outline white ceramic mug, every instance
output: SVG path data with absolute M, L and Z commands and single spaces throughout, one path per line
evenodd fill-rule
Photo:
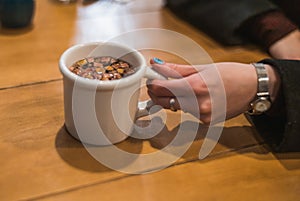
M 65 125 L 69 133 L 74 137 L 84 143 L 96 145 L 110 145 L 125 140 L 133 130 L 135 118 L 147 115 L 149 109 L 152 105 L 151 101 L 138 102 L 141 83 L 142 78 L 157 79 L 165 79 L 165 78 L 147 66 L 144 57 L 138 51 L 122 45 L 114 43 L 107 43 L 96 42 L 94 43 L 81 44 L 70 47 L 62 54 L 59 61 L 59 67 L 63 76 Z M 130 76 L 115 80 L 103 81 L 84 78 L 74 74 L 67 68 L 80 59 L 90 56 L 110 56 L 124 60 L 137 68 L 136 72 Z

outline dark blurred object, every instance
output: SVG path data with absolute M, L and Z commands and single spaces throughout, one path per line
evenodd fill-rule
M 82 4 L 84 5 L 88 5 L 93 3 L 97 1 L 100 1 L 98 0 L 82 0 Z
M 278 5 L 285 14 L 288 17 L 296 24 L 300 27 L 300 16 L 299 18 L 300 10 L 300 0 L 283 0 L 285 1 L 279 0 L 271 0 Z
M 33 0 L 0 0 L 0 19 L 2 26 L 2 27 L 13 28 L 20 28 L 25 27 L 31 24 L 34 13 L 35 7 L 35 1 Z
M 167 0 L 167 7 L 177 15 L 186 21 L 198 28 L 222 44 L 227 45 L 240 45 L 246 42 L 243 37 L 237 31 L 243 22 L 252 17 L 258 14 L 277 9 L 276 5 L 272 4 L 267 0 L 226 0 L 228 1 L 212 0 L 208 1 L 204 0 Z
M 77 1 L 75 0 L 55 0 L 56 2 L 66 4 L 74 3 Z
M 207 34 L 222 44 L 227 45 L 241 45 L 254 42 L 258 42 L 264 48 L 268 49 L 268 47 L 300 26 L 300 20 L 299 16 L 300 12 L 300 0 L 228 0 L 224 1 L 218 0 L 166 0 L 167 4 L 166 5 L 173 13 Z

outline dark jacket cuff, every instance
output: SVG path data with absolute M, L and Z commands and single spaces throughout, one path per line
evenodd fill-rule
M 252 123 L 253 123 L 258 131 L 275 150 L 281 152 L 300 152 L 300 87 L 299 83 L 300 69 L 300 61 L 292 60 L 275 60 L 267 59 L 260 62 L 270 65 L 276 69 L 281 79 L 281 93 L 283 97 L 284 101 L 285 113 L 281 116 L 271 116 L 267 114 L 256 116 L 251 116 Z

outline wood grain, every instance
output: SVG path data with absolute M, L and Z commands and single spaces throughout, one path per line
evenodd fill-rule
M 145 0 L 133 1 L 127 4 L 121 4 L 114 1 L 96 1 L 83 5 L 81 1 L 67 5 L 60 4 L 52 0 L 36 1 L 36 12 L 32 26 L 24 29 L 0 29 L 0 123 L 0 200 L 153 200 L 298 200 L 300 189 L 300 158 L 299 153 L 281 154 L 272 153 L 245 117 L 241 115 L 225 122 L 221 137 L 211 153 L 203 160 L 199 160 L 199 152 L 207 133 L 207 128 L 190 115 L 181 123 L 180 112 L 166 112 L 167 120 L 160 133 L 153 137 L 142 140 L 130 137 L 116 146 L 124 151 L 141 155 L 161 151 L 171 142 L 181 126 L 199 126 L 195 139 L 185 153 L 170 167 L 160 170 L 162 163 L 156 163 L 148 170 L 154 173 L 132 175 L 113 170 L 100 163 L 91 156 L 81 143 L 70 136 L 64 128 L 63 88 L 62 77 L 58 69 L 58 60 L 63 51 L 74 44 L 87 42 L 108 40 L 129 32 L 150 28 L 182 34 L 203 50 L 200 54 L 194 52 L 196 61 L 205 63 L 227 61 L 250 63 L 269 56 L 254 46 L 247 46 L 224 47 L 200 31 L 179 19 L 163 7 L 164 3 L 160 0 Z M 182 55 L 175 55 L 165 50 L 155 50 L 151 49 L 140 50 L 147 60 L 155 56 L 171 62 L 188 63 Z M 141 92 L 141 101 L 149 98 L 144 86 Z M 148 125 L 149 119 L 145 118 L 137 121 L 138 125 Z M 176 47 L 184 45 L 180 39 L 172 44 Z M 143 40 L 150 44 L 154 37 Z M 183 134 L 190 135 L 191 133 L 188 128 Z M 174 145 L 180 147 L 185 143 Z M 165 42 L 158 38 L 158 42 Z
M 64 122 L 62 88 L 62 81 L 54 81 L 47 83 L 13 88 L 0 91 L 0 96 L 5 98 L 0 99 L 0 118 L 1 124 L 0 131 L 1 169 L 2 173 L 0 176 L 0 197 L 10 200 L 32 197 L 66 191 L 93 183 L 104 182 L 127 176 L 124 174 L 111 170 L 92 158 L 82 145 L 68 134 L 63 126 Z M 181 124 L 200 124 L 196 120 L 192 120 L 181 123 L 179 113 L 169 113 L 166 126 L 158 135 L 147 140 L 135 140 L 130 138 L 117 146 L 128 152 L 144 154 L 158 151 L 167 145 L 173 138 Z M 249 125 L 242 115 L 235 120 L 239 119 L 246 124 L 237 126 L 228 126 L 224 128 L 221 138 L 211 155 L 217 155 L 222 153 L 241 149 L 244 147 L 252 146 L 258 143 L 254 130 Z M 199 130 L 195 141 L 185 154 L 176 163 L 182 163 L 197 160 L 199 151 L 206 133 L 206 129 L 204 128 Z M 159 162 L 155 168 L 161 168 Z
M 133 176 L 122 178 L 117 181 L 100 183 L 60 194 L 54 194 L 43 198 L 40 200 L 79 200 L 83 198 L 87 200 L 95 200 L 101 198 L 101 200 L 158 200 L 156 201 L 171 200 L 178 201 L 185 200 L 189 201 L 198 200 L 243 200 L 247 201 L 258 200 L 270 201 L 275 200 L 279 201 L 294 200 L 298 200 L 300 187 L 299 181 L 300 177 L 300 169 L 289 170 L 283 165 L 273 155 L 269 153 L 261 146 L 241 150 L 238 154 L 228 153 L 210 160 L 197 161 L 174 166 L 159 172 L 148 175 Z M 298 164 L 300 161 L 298 158 L 296 160 Z
M 99 2 L 88 6 L 82 6 L 81 4 L 61 5 L 53 3 L 50 1 L 37 1 L 36 12 L 32 27 L 19 30 L 1 29 L 0 36 L 1 49 L 0 54 L 0 67 L 2 74 L 0 81 L 0 88 L 4 88 L 31 83 L 60 79 L 61 75 L 58 69 L 58 61 L 61 54 L 69 47 L 74 44 L 98 41 L 105 41 L 118 36 L 123 33 L 145 28 L 158 28 L 171 30 L 186 36 L 200 45 L 215 62 L 224 61 L 230 61 L 251 62 L 259 60 L 267 56 L 257 49 L 252 48 L 232 47 L 230 48 L 221 46 L 205 35 L 189 25 L 177 19 L 166 9 L 160 9 L 161 1 L 154 1 L 148 9 L 148 4 L 142 3 L 136 5 L 130 4 L 124 8 L 118 4 L 107 4 Z M 109 6 L 111 12 L 105 12 Z

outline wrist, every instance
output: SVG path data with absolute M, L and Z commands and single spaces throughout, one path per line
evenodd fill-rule
M 254 63 L 251 65 L 253 65 L 256 71 L 257 79 L 257 89 L 256 96 L 250 103 L 250 108 L 247 112 L 251 115 L 258 115 L 266 112 L 266 113 L 270 114 L 271 105 L 273 109 L 275 104 L 279 92 L 280 84 L 280 77 L 276 71 L 270 65 L 261 63 Z
M 265 67 L 267 71 L 269 79 L 269 88 L 270 98 L 273 103 L 277 98 L 280 87 L 280 84 L 281 82 L 279 74 L 277 72 L 271 65 L 265 64 Z

